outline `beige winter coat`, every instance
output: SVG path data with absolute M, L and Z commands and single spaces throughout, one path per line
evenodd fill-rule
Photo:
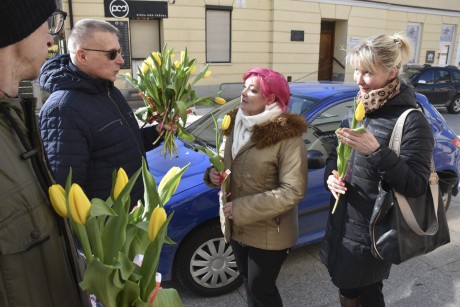
M 306 147 L 301 134 L 307 131 L 307 123 L 303 117 L 291 114 L 283 114 L 275 119 L 254 126 L 251 140 L 243 146 L 232 162 L 231 150 L 233 139 L 233 123 L 236 112 L 231 112 L 232 124 L 228 130 L 224 153 L 225 168 L 231 170 L 230 181 L 231 198 L 233 209 L 233 219 L 229 220 L 224 216 L 221 205 L 220 214 L 224 234 L 227 241 L 231 238 L 244 244 L 258 248 L 270 250 L 279 250 L 292 247 L 296 242 L 298 235 L 298 214 L 297 205 L 304 196 L 307 183 L 307 164 Z

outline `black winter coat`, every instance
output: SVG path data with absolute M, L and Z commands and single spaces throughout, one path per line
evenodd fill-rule
M 338 288 L 351 289 L 368 285 L 388 278 L 391 264 L 374 258 L 370 251 L 369 221 L 378 192 L 378 182 L 383 179 L 399 192 L 408 197 L 416 197 L 424 194 L 427 188 L 430 171 L 430 163 L 433 151 L 434 143 L 432 131 L 422 112 L 412 112 L 408 115 L 403 130 L 400 158 L 388 147 L 390 137 L 398 117 L 408 108 L 417 108 L 414 91 L 412 87 L 402 84 L 400 93 L 388 101 L 379 109 L 371 113 L 367 114 L 363 122 L 367 130 L 373 134 L 381 146 L 377 151 L 368 156 L 353 152 L 350 161 L 352 172 L 346 183 L 348 189 L 345 195 L 341 195 L 340 201 L 334 214 L 329 215 L 326 234 L 320 253 L 321 260 L 327 267 L 334 283 Z M 327 161 L 325 176 L 325 183 L 332 170 L 337 169 L 336 164 L 337 155 L 334 149 Z M 331 208 L 335 201 L 332 196 L 331 201 Z M 342 125 L 348 126 L 346 119 Z
M 110 81 L 92 78 L 80 70 L 71 63 L 69 55 L 61 55 L 47 61 L 42 68 L 39 79 L 41 87 L 51 94 L 41 110 L 39 116 L 39 126 L 52 173 L 58 183 L 64 186 L 71 166 L 72 168 L 72 181 L 80 184 L 90 199 L 94 197 L 106 199 L 110 196 L 112 181 L 112 172 L 122 167 L 130 178 L 141 166 L 142 157 L 145 157 L 145 151 L 153 148 L 152 142 L 159 136 L 154 127 L 140 129 L 133 112 L 121 93 Z M 139 178 L 131 193 L 131 199 L 133 203 L 143 197 L 143 182 Z

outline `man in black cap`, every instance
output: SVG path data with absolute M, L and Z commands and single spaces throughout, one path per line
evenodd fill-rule
M 17 97 L 20 80 L 35 79 L 53 41 L 52 36 L 60 31 L 65 18 L 65 13 L 56 10 L 55 0 L 1 0 L 0 5 L 0 139 L 2 155 L 0 161 L 0 306 L 85 306 L 90 302 L 82 293 L 78 284 L 82 276 L 78 254 L 67 222 L 55 214 L 48 200 L 47 190 L 53 181 L 48 171 L 35 119 L 35 100 Z

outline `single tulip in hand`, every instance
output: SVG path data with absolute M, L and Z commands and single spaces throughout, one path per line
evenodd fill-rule
M 216 180 L 211 180 L 215 185 L 217 181 L 221 186 L 220 195 L 224 204 L 227 200 L 228 192 L 226 191 L 227 187 L 227 179 L 231 172 L 229 169 L 225 170 L 223 169 L 225 168 L 222 157 L 220 155 L 220 149 L 222 142 L 222 135 L 221 130 L 223 131 L 229 129 L 231 122 L 231 118 L 228 114 L 224 116 L 221 125 L 221 129 L 219 128 L 217 120 L 213 117 L 214 124 L 215 128 L 215 145 L 216 143 L 215 151 L 211 150 L 205 146 L 199 145 L 195 146 L 196 149 L 202 152 L 207 155 L 216 172 L 211 171 L 210 176 L 214 176 Z
M 349 160 L 351 155 L 352 149 L 349 145 L 345 144 L 338 136 L 339 143 L 337 149 L 337 170 L 340 182 L 345 182 L 351 171 L 349 168 Z M 365 116 L 365 111 L 364 106 L 361 102 L 357 103 L 355 99 L 354 104 L 354 114 L 352 119 L 351 128 L 356 132 L 364 132 L 365 128 L 362 126 L 357 128 L 357 123 L 363 120 Z M 340 198 L 340 194 L 338 194 L 334 205 L 332 210 L 332 214 L 334 214 Z

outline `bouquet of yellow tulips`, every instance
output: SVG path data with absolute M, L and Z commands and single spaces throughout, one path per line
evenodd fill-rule
M 49 195 L 53 207 L 58 214 L 69 219 L 71 227 L 80 241 L 87 264 L 83 280 L 80 284 L 81 288 L 95 295 L 104 307 L 115 307 L 134 306 L 138 307 L 155 306 L 183 306 L 176 289 L 160 289 L 157 270 L 161 249 L 164 242 L 173 243 L 167 236 L 167 227 L 174 213 L 167 215 L 164 206 L 176 190 L 182 175 L 188 167 L 172 167 L 162 179 L 157 189 L 155 180 L 143 160 L 142 167 L 129 179 L 122 168 L 114 172 L 112 180 L 113 186 L 111 195 L 107 201 L 96 198 L 89 200 L 80 186 L 71 182 L 71 169 L 65 187 L 56 184 L 49 187 Z M 143 204 L 141 200 L 130 212 L 130 192 L 137 179 L 142 174 L 145 192 Z
M 339 179 L 342 181 L 345 181 L 351 171 L 349 168 L 349 160 L 351 155 L 352 149 L 349 145 L 342 143 L 338 137 L 339 143 L 337 149 L 337 171 L 339 175 Z M 354 104 L 354 112 L 350 128 L 357 132 L 364 132 L 365 128 L 362 126 L 357 128 L 357 123 L 363 120 L 365 116 L 365 111 L 364 106 L 362 102 L 357 103 L 355 99 Z M 334 214 L 340 198 L 340 194 L 338 194 L 334 205 L 332 210 L 332 214 Z
M 164 145 L 162 150 L 162 154 L 171 156 L 177 152 L 177 147 L 174 136 L 174 131 L 177 131 L 178 137 L 193 141 L 193 136 L 184 129 L 187 119 L 187 115 L 196 104 L 211 104 L 213 99 L 216 103 L 222 103 L 223 99 L 214 95 L 202 97 L 197 97 L 193 87 L 200 79 L 209 77 L 212 73 L 208 69 L 210 65 L 207 65 L 190 81 L 196 70 L 196 59 L 190 59 L 187 50 L 180 52 L 180 60 L 174 60 L 174 54 L 173 49 L 169 49 L 165 46 L 161 52 L 152 52 L 139 69 L 136 79 L 127 74 L 125 76 L 139 91 L 146 107 L 139 108 L 136 112 L 136 116 L 142 121 L 147 124 L 156 122 L 160 125 L 168 124 L 172 129 L 170 130 L 162 130 L 162 135 L 164 139 Z

